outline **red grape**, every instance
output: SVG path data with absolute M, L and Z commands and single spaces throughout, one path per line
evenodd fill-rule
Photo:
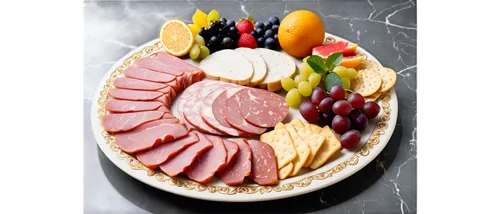
M 323 127 L 324 126 L 331 126 L 333 117 L 333 113 L 329 112 L 327 113 L 319 113 L 319 119 L 317 123 L 318 125 Z
M 322 88 L 316 87 L 313 91 L 311 97 L 312 104 L 318 106 L 322 100 L 328 96 L 327 94 Z
M 336 115 L 333 119 L 331 124 L 332 128 L 335 132 L 339 134 L 343 134 L 351 128 L 351 122 L 349 118 L 345 116 Z
M 345 116 L 349 114 L 353 109 L 351 105 L 348 101 L 342 100 L 335 102 L 332 107 L 332 111 L 337 115 Z
M 343 148 L 347 148 L 347 149 L 351 148 L 355 148 L 360 141 L 361 137 L 361 135 L 359 131 L 357 130 L 351 130 L 349 131 L 348 131 L 341 136 L 341 138 L 340 142 Z
M 376 102 L 372 101 L 368 101 L 370 102 L 366 102 L 363 106 L 363 112 L 369 119 L 374 118 L 378 115 L 381 109 L 379 105 Z
M 368 118 L 362 113 L 360 112 L 353 118 L 351 118 L 352 126 L 352 128 L 357 130 L 359 131 L 363 131 L 366 127 L 368 122 Z
M 318 121 L 319 117 L 319 113 L 315 106 L 310 102 L 309 101 L 305 101 L 301 103 L 299 107 L 299 110 L 302 116 L 307 122 L 311 123 L 315 123 Z
M 352 93 L 348 96 L 347 101 L 351 103 L 352 107 L 355 109 L 362 109 L 365 103 L 364 97 L 358 93 Z
M 345 91 L 343 87 L 338 85 L 334 85 L 330 90 L 330 94 L 331 98 L 332 98 L 336 101 L 343 100 L 345 100 Z
M 334 103 L 334 100 L 330 97 L 326 97 L 319 103 L 318 108 L 320 112 L 330 112 L 332 111 L 332 107 Z

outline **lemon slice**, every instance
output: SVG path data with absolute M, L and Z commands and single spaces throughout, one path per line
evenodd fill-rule
M 169 20 L 164 23 L 160 31 L 160 41 L 162 45 L 166 52 L 172 55 L 177 56 L 182 56 L 188 53 L 192 47 L 194 43 L 194 37 L 189 26 L 183 21 L 179 19 L 175 18 Z

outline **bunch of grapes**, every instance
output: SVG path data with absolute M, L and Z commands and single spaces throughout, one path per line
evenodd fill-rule
M 237 43 L 240 35 L 236 27 L 236 23 L 233 19 L 228 21 L 226 18 L 222 18 L 219 20 L 211 22 L 208 28 L 201 28 L 198 34 L 206 41 L 208 41 L 206 45 L 212 54 L 213 53 L 223 49 L 233 49 L 237 48 Z
M 374 118 L 380 113 L 380 106 L 374 101 L 365 102 L 364 97 L 357 93 L 350 93 L 346 100 L 344 88 L 338 85 L 333 85 L 329 94 L 321 88 L 317 87 L 313 90 L 311 97 L 311 102 L 307 101 L 300 104 L 299 110 L 303 118 L 310 123 L 316 123 L 322 126 L 329 125 L 334 131 L 342 136 L 340 140 L 342 147 L 347 148 L 354 148 L 359 142 L 361 138 L 360 132 L 366 128 L 369 119 Z

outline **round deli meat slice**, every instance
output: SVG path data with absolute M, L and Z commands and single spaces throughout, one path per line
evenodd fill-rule
M 260 185 L 274 185 L 278 183 L 278 171 L 277 162 L 275 156 L 274 150 L 269 144 L 262 142 L 258 140 L 246 140 L 251 150 L 252 157 L 251 160 L 252 164 L 250 178 L 254 181 Z
M 225 147 L 221 138 L 216 136 L 208 135 L 204 135 L 213 143 L 213 147 L 205 152 L 198 158 L 194 161 L 192 165 L 186 170 L 185 174 L 191 179 L 197 182 L 204 184 L 210 182 L 216 172 L 225 165 L 226 161 L 227 153 Z
M 257 135 L 264 133 L 267 129 L 257 126 L 253 125 L 247 122 L 241 113 L 239 107 L 241 103 L 241 99 L 238 94 L 244 93 L 248 93 L 244 91 L 251 90 L 249 89 L 243 89 L 232 96 L 226 100 L 223 110 L 223 114 L 225 119 L 231 126 L 243 131 L 249 133 Z
M 223 168 L 232 162 L 235 158 L 239 151 L 239 149 L 238 145 L 234 142 L 226 139 L 222 139 L 224 146 L 227 152 L 227 156 L 225 166 L 218 170 L 221 171 L 222 171 Z
M 252 168 L 252 164 L 251 160 L 252 156 L 250 148 L 248 144 L 242 139 L 228 139 L 237 144 L 239 149 L 233 161 L 229 162 L 227 166 L 220 171 L 216 173 L 217 177 L 221 179 L 225 184 L 230 186 L 239 185 L 243 183 L 245 177 L 250 175 Z
M 223 87 L 218 84 L 212 84 L 214 85 L 207 86 L 202 89 L 197 91 L 197 94 L 185 103 L 184 102 L 184 107 L 183 116 L 188 123 L 197 129 L 203 132 L 211 134 L 220 135 L 225 135 L 215 129 L 214 129 L 208 125 L 203 121 L 199 110 L 202 106 L 203 100 L 202 102 L 202 97 L 204 97 L 211 93 L 218 88 Z
M 214 84 L 214 82 L 208 81 L 200 81 L 190 86 L 185 90 L 181 93 L 177 99 L 178 104 L 177 105 L 177 111 L 178 115 L 181 119 L 185 121 L 184 117 L 183 119 L 183 115 L 184 109 L 185 109 L 184 104 L 195 96 L 196 96 L 198 90 L 202 89 L 204 87 L 209 85 Z
M 288 113 L 289 107 L 284 98 L 277 94 L 261 89 L 249 89 L 236 93 L 240 97 L 239 108 L 241 113 L 245 120 L 252 124 L 260 127 L 267 128 L 273 127 L 280 122 L 284 120 Z

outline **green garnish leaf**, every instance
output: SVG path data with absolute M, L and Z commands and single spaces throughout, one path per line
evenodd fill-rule
M 253 22 L 254 22 L 254 20 L 252 16 L 250 15 L 248 15 L 247 18 L 249 20 Z
M 326 64 L 325 66 L 325 61 L 319 56 L 315 55 L 311 55 L 307 60 L 308 65 L 312 68 L 315 73 L 326 73 L 327 69 Z
M 339 66 L 342 60 L 342 54 L 341 52 L 337 52 L 330 55 L 329 55 L 326 61 L 326 66 L 329 71 L 333 70 L 336 66 Z
M 330 91 L 333 86 L 335 85 L 339 85 L 343 87 L 344 87 L 343 84 L 342 80 L 340 76 L 334 72 L 332 72 L 327 75 L 324 81 L 326 91 Z

